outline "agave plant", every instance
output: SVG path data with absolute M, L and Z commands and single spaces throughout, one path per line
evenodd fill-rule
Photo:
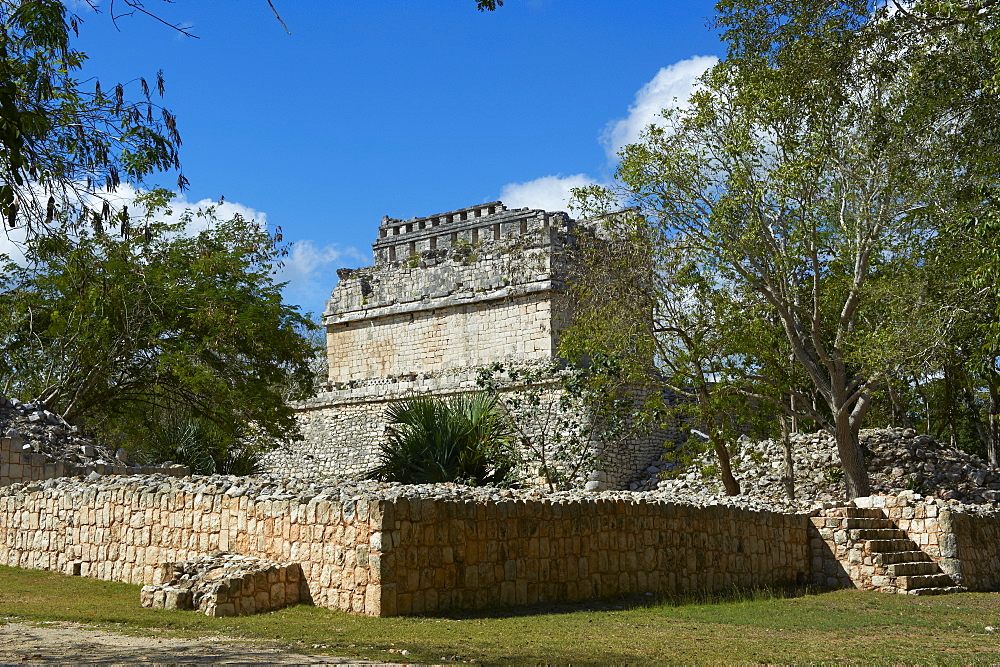
M 386 441 L 381 444 L 382 463 L 367 475 L 372 478 L 403 483 L 432 483 L 453 481 L 475 485 L 509 485 L 517 465 L 512 429 L 498 407 L 494 397 L 479 393 L 445 399 L 425 397 L 415 397 L 391 405 L 387 412 L 389 426 Z

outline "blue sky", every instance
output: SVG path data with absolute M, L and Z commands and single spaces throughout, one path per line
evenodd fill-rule
M 725 48 L 708 26 L 713 16 L 712 2 L 649 0 L 509 0 L 497 12 L 478 12 L 472 0 L 273 0 L 291 34 L 276 21 L 265 0 L 147 0 L 146 7 L 172 23 L 187 25 L 199 38 L 188 38 L 144 16 L 119 17 L 117 29 L 109 17 L 112 6 L 104 0 L 97 15 L 78 2 L 84 23 L 76 45 L 90 57 L 83 73 L 100 78 L 104 87 L 164 71 L 167 87 L 164 105 L 176 114 L 184 143 L 180 159 L 192 186 L 184 196 L 190 202 L 220 198 L 282 230 L 294 244 L 285 273 L 287 300 L 318 314 L 336 281 L 335 269 L 371 264 L 371 243 L 382 215 L 403 218 L 433 214 L 502 198 L 507 205 L 560 209 L 568 186 L 609 179 L 614 172 L 614 149 L 630 139 L 676 96 L 686 96 L 693 78 L 713 61 L 703 56 L 722 56 Z M 148 183 L 171 186 L 175 176 L 165 175 Z

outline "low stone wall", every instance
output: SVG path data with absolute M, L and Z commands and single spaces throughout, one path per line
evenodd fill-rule
M 106 478 L 95 483 L 67 479 L 48 489 L 37 483 L 0 488 L 0 564 L 148 585 L 162 584 L 164 564 L 190 561 L 219 550 L 300 565 L 302 574 L 301 599 L 326 607 L 379 616 L 575 600 L 625 593 L 689 594 L 727 589 L 804 582 L 809 574 L 808 518 L 722 506 L 696 507 L 630 496 L 585 498 L 451 487 L 456 497 L 444 497 L 438 490 L 385 485 L 332 488 L 305 487 L 302 483 L 225 477 L 173 479 L 161 477 Z
M 940 548 L 942 556 L 939 563 L 956 581 L 970 590 L 983 591 L 1000 591 L 1000 514 L 996 511 L 978 514 L 961 513 L 944 510 L 937 521 L 941 528 Z
M 577 600 L 628 593 L 687 594 L 805 582 L 809 568 L 807 517 L 744 510 L 725 506 L 698 507 L 638 499 L 559 500 L 555 499 L 440 500 L 425 498 L 399 498 L 386 506 L 381 540 L 383 547 L 382 603 L 384 615 L 402 615 L 450 610 Z
M 177 572 L 180 564 L 227 552 L 280 563 L 287 573 L 254 587 L 254 608 L 272 608 L 296 599 L 355 613 L 388 616 L 579 600 L 612 595 L 648 593 L 678 595 L 809 582 L 825 572 L 828 558 L 814 552 L 818 540 L 827 552 L 839 546 L 835 533 L 851 533 L 842 522 L 826 542 L 814 529 L 824 525 L 825 517 L 749 510 L 727 505 L 694 506 L 677 503 L 648 494 L 516 491 L 441 485 L 409 487 L 374 483 L 335 487 L 278 478 L 193 477 L 180 480 L 162 476 L 107 477 L 94 482 L 69 479 L 0 488 L 0 564 L 148 585 L 165 584 L 164 571 Z M 867 499 L 853 516 L 880 515 L 897 523 L 940 566 L 970 590 L 1000 589 L 1000 514 L 961 512 L 959 506 L 890 497 Z M 228 604 L 211 585 L 206 607 Z M 297 595 L 288 589 L 292 570 L 302 573 Z M 240 599 L 240 612 L 251 608 Z
M 325 607 L 375 615 L 380 615 L 378 550 L 370 546 L 381 525 L 382 501 L 333 490 L 313 495 L 306 502 L 272 485 L 253 497 L 247 497 L 247 481 L 228 477 L 175 480 L 162 476 L 107 478 L 95 483 L 62 479 L 55 488 L 43 489 L 40 484 L 0 488 L 0 564 L 24 568 L 50 570 L 115 581 L 151 585 L 162 584 L 162 564 L 193 560 L 216 551 L 232 552 L 301 565 L 303 587 L 301 598 Z

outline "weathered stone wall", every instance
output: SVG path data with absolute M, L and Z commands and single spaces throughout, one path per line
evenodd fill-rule
M 245 479 L 192 477 L 179 482 L 160 477 L 107 478 L 95 484 L 62 479 L 57 488 L 44 489 L 39 485 L 0 488 L 0 563 L 16 567 L 72 573 L 101 579 L 153 585 L 163 581 L 158 566 L 195 559 L 215 551 L 227 551 L 300 564 L 303 580 L 302 598 L 321 606 L 374 615 L 381 614 L 378 539 L 385 501 L 337 492 L 315 495 L 306 501 L 283 494 L 247 496 Z
M 478 368 L 459 368 L 432 375 L 390 378 L 353 383 L 351 388 L 324 392 L 297 405 L 297 416 L 304 438 L 266 456 L 266 467 L 275 474 L 341 478 L 358 478 L 375 467 L 379 460 L 379 446 L 384 440 L 387 426 L 386 411 L 391 403 L 413 396 L 431 395 L 444 397 L 477 390 Z M 666 443 L 679 437 L 677 430 L 632 433 L 624 445 L 611 446 L 597 452 L 594 464 L 580 469 L 581 487 L 589 482 L 592 489 L 624 488 L 664 454 Z M 543 400 L 559 400 L 554 393 L 542 392 Z
M 678 595 L 801 582 L 809 575 L 807 516 L 748 511 L 725 506 L 699 507 L 631 499 L 556 500 L 502 499 L 483 502 L 402 497 L 387 507 L 381 541 L 384 546 L 382 596 L 384 615 L 395 615 L 585 599 L 610 595 L 647 592 Z
M 970 590 L 983 591 L 1000 591 L 1000 513 L 995 509 L 986 513 L 976 514 L 955 512 L 944 509 L 936 522 L 940 530 L 939 545 L 941 556 L 938 564 L 958 583 Z
M 542 281 L 533 292 L 512 293 L 508 290 L 499 290 L 509 296 L 490 294 L 471 296 L 458 303 L 411 310 L 399 309 L 364 320 L 328 323 L 327 345 L 331 383 L 338 384 L 399 375 L 421 375 L 474 366 L 484 366 L 496 361 L 521 361 L 547 359 L 555 356 L 558 343 L 553 323 L 559 319 L 553 311 L 558 302 L 548 281 Z
M 374 615 L 391 615 L 574 600 L 623 593 L 687 593 L 800 582 L 809 575 L 807 516 L 748 511 L 726 506 L 696 507 L 630 497 L 571 498 L 493 490 L 455 491 L 450 498 L 436 490 L 388 485 L 309 489 L 268 479 L 134 477 L 107 479 L 94 483 L 66 480 L 47 490 L 38 484 L 0 488 L 0 564 L 73 573 L 91 577 L 149 585 L 163 583 L 163 563 L 179 563 L 220 550 L 301 565 L 303 598 L 321 606 Z

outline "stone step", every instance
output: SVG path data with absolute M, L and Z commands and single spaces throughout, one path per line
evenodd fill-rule
M 854 541 L 877 540 L 905 540 L 908 538 L 906 531 L 896 528 L 865 528 L 861 529 L 850 530 L 848 534 L 849 538 Z
M 880 553 L 906 551 L 912 551 L 916 550 L 916 545 L 912 540 L 906 539 L 873 539 L 866 542 L 869 551 L 875 553 Z
M 905 562 L 890 564 L 887 567 L 889 575 L 894 577 L 920 575 L 934 575 L 940 573 L 940 569 L 936 563 L 932 561 L 925 561 L 921 562 Z
M 946 574 L 941 573 L 937 574 L 931 574 L 907 576 L 900 576 L 896 578 L 897 586 L 901 589 L 911 590 L 913 589 L 936 588 L 945 588 L 954 586 L 954 581 Z
M 878 553 L 875 561 L 877 565 L 885 566 L 900 563 L 906 563 L 929 562 L 933 559 L 923 551 L 901 551 Z
M 844 513 L 841 515 L 850 518 L 885 518 L 885 515 L 881 509 L 875 508 L 843 507 L 845 508 L 837 508 Z
M 846 518 L 844 525 L 845 529 L 889 529 L 896 528 L 892 520 L 884 518 Z
M 911 595 L 938 595 L 967 592 L 966 588 L 962 586 L 947 586 L 945 587 L 919 588 L 906 590 L 902 589 L 898 589 L 898 592 Z

